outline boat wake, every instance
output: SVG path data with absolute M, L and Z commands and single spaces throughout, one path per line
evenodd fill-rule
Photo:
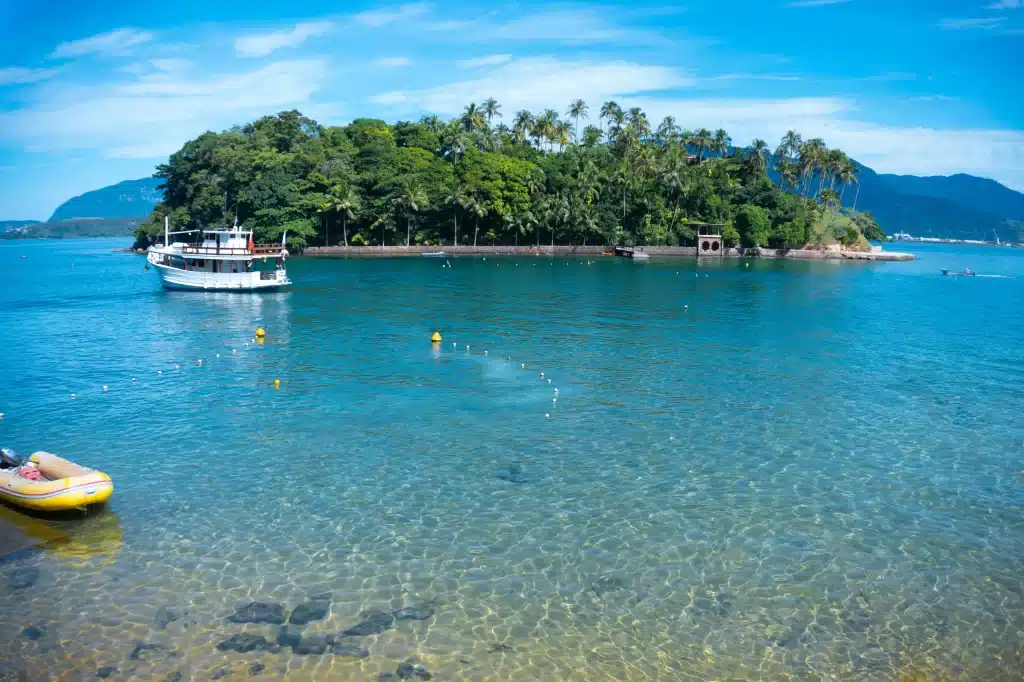
M 979 274 L 981 275 L 976 275 L 977 277 L 986 278 L 1009 279 L 1013 279 L 1012 277 L 1004 275 L 990 274 Z

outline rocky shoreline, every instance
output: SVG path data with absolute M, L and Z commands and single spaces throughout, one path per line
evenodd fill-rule
M 318 246 L 305 249 L 302 255 L 312 257 L 385 257 L 418 256 L 428 253 L 443 252 L 445 257 L 472 256 L 601 256 L 612 251 L 614 247 L 598 246 L 445 246 L 384 246 L 342 246 L 326 247 Z M 745 248 L 724 249 L 721 258 L 752 258 L 810 260 L 906 261 L 914 260 L 913 254 L 878 250 L 869 252 L 836 250 Z M 657 246 L 645 246 L 638 249 L 653 257 L 681 257 L 696 258 L 697 247 Z

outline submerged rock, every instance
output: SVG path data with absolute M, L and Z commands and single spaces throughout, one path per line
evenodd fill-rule
M 33 641 L 38 640 L 45 634 L 43 629 L 34 625 L 26 627 L 22 632 L 22 635 Z
M 180 682 L 183 678 L 183 674 L 179 671 L 172 671 L 164 678 L 165 682 Z
M 413 660 L 409 660 L 400 664 L 396 670 L 396 674 L 402 679 L 409 679 L 415 677 L 424 680 L 430 680 L 432 676 L 423 665 L 418 662 Z
M 130 660 L 135 660 L 152 662 L 165 661 L 170 659 L 179 655 L 179 654 L 169 647 L 160 644 L 140 642 L 137 642 L 132 652 L 129 656 Z
M 13 570 L 9 575 L 8 580 L 9 587 L 13 590 L 25 589 L 34 585 L 40 576 L 40 570 L 36 567 L 24 567 Z
M 232 667 L 229 665 L 224 665 L 216 669 L 215 669 L 211 675 L 211 680 L 218 680 L 228 676 L 232 673 Z
M 325 653 L 328 647 L 327 637 L 323 635 L 313 635 L 301 637 L 292 647 L 292 651 L 296 654 L 303 655 L 317 655 Z
M 110 677 L 116 673 L 118 669 L 114 666 L 105 666 L 97 669 L 96 674 L 98 678 L 105 679 Z
M 165 629 L 170 623 L 178 620 L 188 614 L 188 610 L 184 608 L 167 605 L 159 608 L 155 615 L 155 622 L 158 627 Z
M 286 647 L 294 647 L 301 641 L 302 633 L 301 628 L 290 626 L 283 626 L 279 631 L 276 641 L 279 646 Z
M 517 463 L 513 463 L 508 466 L 506 470 L 498 474 L 497 478 L 511 483 L 518 484 L 527 482 L 529 480 L 524 473 L 521 464 Z
M 369 651 L 356 645 L 345 643 L 335 643 L 329 647 L 328 652 L 333 655 L 341 657 L 364 658 L 369 657 Z
M 389 612 L 371 612 L 362 614 L 364 620 L 351 628 L 345 630 L 342 634 L 346 636 L 366 636 L 374 634 L 379 634 L 393 627 L 396 620 L 395 616 Z
M 428 619 L 434 615 L 434 609 L 428 604 L 416 604 L 393 611 L 391 614 L 396 620 L 424 620 Z
M 379 682 L 387 682 L 399 679 L 394 673 L 388 672 L 380 672 L 377 678 Z
M 616 577 L 606 577 L 596 579 L 590 583 L 591 590 L 600 598 L 606 593 L 619 591 L 627 589 L 627 584 L 623 579 Z
M 515 652 L 515 647 L 504 643 L 492 643 L 488 648 L 488 653 L 510 653 Z
M 297 625 L 305 625 L 311 622 L 322 620 L 328 616 L 330 605 L 330 599 L 317 598 L 299 605 L 293 611 L 288 622 Z
M 237 609 L 235 613 L 228 617 L 228 621 L 239 623 L 267 623 L 279 625 L 285 623 L 284 609 L 282 605 L 277 603 L 267 603 L 255 601 Z
M 265 669 L 265 665 L 262 663 L 253 663 L 248 670 L 250 676 L 254 676 L 262 673 Z
M 234 651 L 242 653 L 246 653 L 260 649 L 265 649 L 268 643 L 265 637 L 258 635 L 244 633 L 234 635 L 228 639 L 224 640 L 217 644 L 217 649 L 221 651 Z

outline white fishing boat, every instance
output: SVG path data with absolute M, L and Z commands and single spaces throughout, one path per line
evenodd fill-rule
M 235 226 L 229 229 L 215 230 L 195 230 L 171 232 L 166 217 L 164 243 L 151 246 L 148 251 L 148 261 L 158 273 L 164 288 L 179 290 L 253 291 L 278 288 L 290 284 L 285 267 L 285 261 L 289 254 L 285 246 L 286 233 L 282 235 L 281 244 L 254 244 L 252 232 Z M 186 235 L 192 239 L 171 241 L 172 236 L 177 238 Z

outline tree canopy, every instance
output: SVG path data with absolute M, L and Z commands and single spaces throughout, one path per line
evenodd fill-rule
M 466 107 L 461 115 L 446 122 L 434 116 L 391 124 L 375 119 L 357 119 L 344 126 L 323 126 L 295 111 L 287 111 L 218 133 L 208 132 L 186 143 L 155 171 L 165 187 L 164 199 L 136 232 L 139 247 L 159 238 L 165 215 L 179 231 L 237 224 L 255 230 L 257 241 L 274 241 L 286 230 L 293 250 L 315 245 L 478 244 L 626 244 L 692 245 L 700 223 L 717 225 L 728 242 L 777 247 L 800 247 L 807 243 L 863 244 L 863 237 L 885 238 L 872 216 L 843 208 L 844 197 L 855 196 L 858 168 L 845 154 L 790 130 L 772 154 L 763 140 L 754 140 L 748 148 L 734 147 L 726 130 L 684 130 L 671 115 L 654 127 L 640 108 L 624 110 L 613 100 L 592 109 L 581 99 L 569 103 L 564 119 L 553 109 L 509 113 L 506 126 L 501 105 L 492 98 Z

